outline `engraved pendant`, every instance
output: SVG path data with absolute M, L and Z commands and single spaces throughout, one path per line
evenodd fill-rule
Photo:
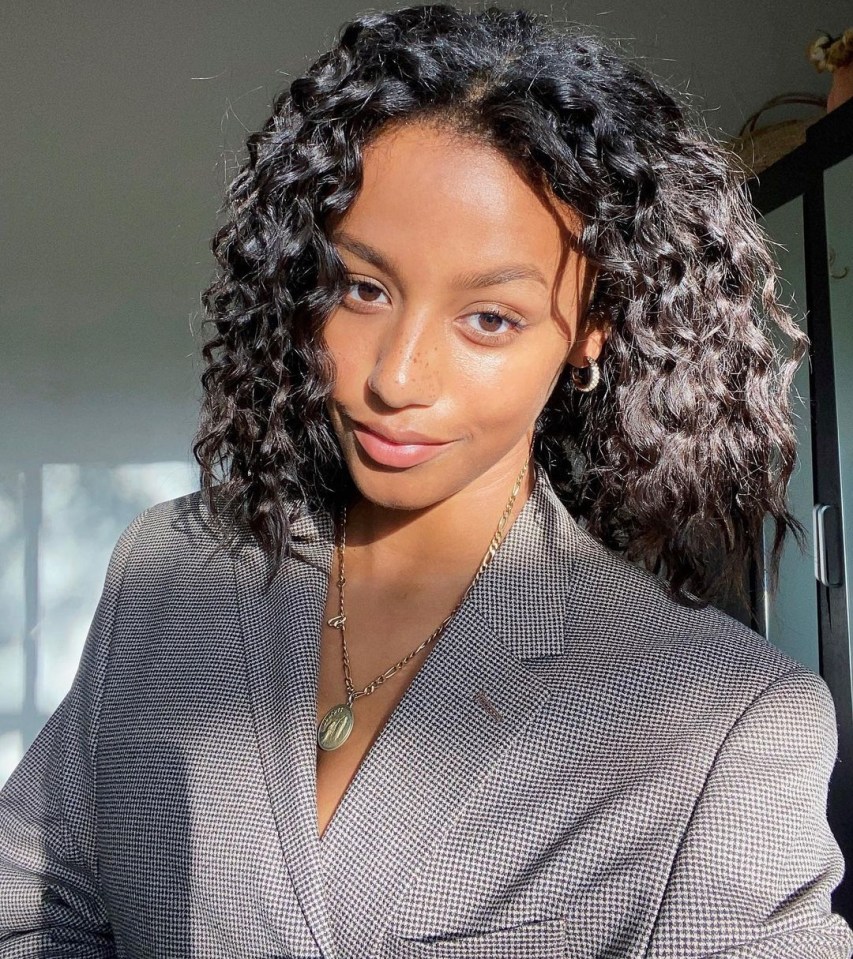
M 332 707 L 325 715 L 318 728 L 317 741 L 320 748 L 329 751 L 339 748 L 348 738 L 353 728 L 353 715 L 351 707 L 344 703 Z

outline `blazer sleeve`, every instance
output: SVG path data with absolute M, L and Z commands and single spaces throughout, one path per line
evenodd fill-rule
M 853 953 L 853 934 L 843 918 L 831 912 L 830 894 L 842 878 L 845 863 L 826 819 L 828 784 L 837 754 L 837 730 L 833 701 L 823 679 L 799 665 L 766 688 L 737 719 L 718 752 L 676 854 L 646 956 L 655 959 L 848 959 Z
M 112 551 L 103 588 L 71 688 L 0 791 L 0 959 L 71 957 L 78 959 L 101 959 L 115 954 L 109 918 L 99 887 L 95 837 L 96 813 L 94 799 L 95 773 L 94 753 L 105 667 L 124 572 L 134 543 L 148 510 L 143 512 L 125 529 Z

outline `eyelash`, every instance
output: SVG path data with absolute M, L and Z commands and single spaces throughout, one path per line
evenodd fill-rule
M 491 334 L 481 331 L 469 326 L 468 330 L 475 334 L 475 339 L 482 343 L 490 345 L 501 344 L 507 342 L 521 330 L 525 324 L 498 308 L 478 311 L 468 315 L 493 317 L 510 325 L 511 329 L 498 334 Z M 348 289 L 354 286 L 367 286 L 381 293 L 385 292 L 371 281 L 351 276 L 346 288 Z M 346 293 L 342 296 L 344 301 L 348 301 L 349 297 Z M 359 304 L 365 306 L 370 304 Z

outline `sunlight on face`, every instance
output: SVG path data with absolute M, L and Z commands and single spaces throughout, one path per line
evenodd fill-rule
M 421 123 L 385 130 L 364 150 L 363 186 L 351 208 L 332 225 L 331 237 L 352 281 L 345 297 L 328 318 L 323 334 L 338 371 L 328 411 L 353 480 L 365 498 L 390 507 L 420 509 L 474 484 L 499 484 L 509 489 L 526 456 L 535 422 L 566 360 L 583 367 L 585 355 L 598 356 L 603 340 L 597 332 L 575 343 L 586 265 L 570 244 L 578 229 L 578 217 L 567 207 L 536 192 L 504 156 L 482 144 Z M 407 430 L 441 446 L 413 452 L 407 465 L 388 465 L 359 424 L 395 437 Z

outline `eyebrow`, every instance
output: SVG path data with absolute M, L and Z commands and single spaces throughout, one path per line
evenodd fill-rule
M 509 264 L 487 271 L 470 271 L 459 274 L 454 278 L 455 284 L 462 288 L 482 288 L 519 280 L 534 280 L 549 289 L 548 281 L 540 269 L 533 264 Z M 332 241 L 342 246 L 355 255 L 376 266 L 391 276 L 397 278 L 397 273 L 393 264 L 384 254 L 365 243 L 343 232 L 333 234 Z

